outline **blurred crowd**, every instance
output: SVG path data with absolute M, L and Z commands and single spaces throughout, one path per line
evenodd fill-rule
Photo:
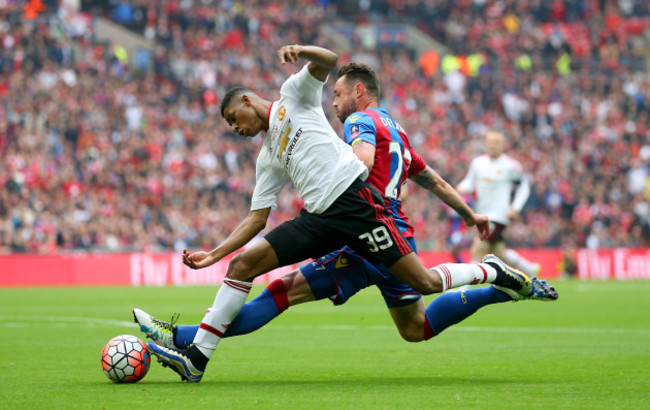
M 516 247 L 650 246 L 650 81 L 643 52 L 648 49 L 650 8 L 647 1 L 550 0 L 374 1 L 281 0 L 267 1 L 170 0 L 60 1 L 4 1 L 0 7 L 0 161 L 0 253 L 16 252 L 180 250 L 184 247 L 210 249 L 223 240 L 248 213 L 261 138 L 245 139 L 231 133 L 218 113 L 219 97 L 232 85 L 243 84 L 270 99 L 276 98 L 280 85 L 296 67 L 279 66 L 274 51 L 286 43 L 318 44 L 339 51 L 341 64 L 354 60 L 372 64 L 382 81 L 382 103 L 406 129 L 416 150 L 453 186 L 462 179 L 472 158 L 483 152 L 482 134 L 488 126 L 502 129 L 508 137 L 508 154 L 520 160 L 530 177 L 533 191 L 523 212 L 507 232 L 507 240 Z M 336 18 L 347 18 L 356 24 L 409 21 L 448 47 L 450 56 L 480 55 L 477 66 L 464 67 L 462 58 L 449 65 L 443 56 L 434 70 L 410 50 L 371 51 L 353 37 L 351 49 L 343 50 L 321 27 Z M 406 190 L 405 211 L 411 217 L 420 249 L 448 250 L 466 243 L 470 233 L 446 206 L 410 183 Z M 93 17 L 106 17 L 142 35 L 153 44 L 146 64 L 134 65 L 121 45 L 97 41 L 92 34 Z M 271 216 L 268 229 L 297 214 L 302 203 L 288 186 Z M 342 131 L 331 109 L 332 78 L 325 88 L 324 106 L 335 130 Z

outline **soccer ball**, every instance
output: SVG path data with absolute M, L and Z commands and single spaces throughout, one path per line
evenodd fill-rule
M 146 375 L 150 365 L 151 356 L 147 348 L 142 341 L 135 336 L 131 335 L 121 335 L 110 340 L 104 347 L 101 356 L 101 363 L 104 374 L 111 380 L 116 383 L 134 383 L 139 381 Z

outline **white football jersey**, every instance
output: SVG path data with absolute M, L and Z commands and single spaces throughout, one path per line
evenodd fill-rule
M 268 115 L 269 128 L 256 164 L 256 184 L 252 198 L 251 211 L 276 206 L 277 195 L 287 183 L 292 182 L 304 202 L 305 209 L 311 213 L 319 214 L 325 211 L 352 183 L 358 176 L 365 180 L 368 174 L 368 169 L 353 152 L 351 147 L 340 139 L 327 121 L 322 106 L 322 90 L 324 83 L 312 76 L 306 65 L 298 72 L 292 75 L 281 87 L 279 100 L 273 102 Z
M 471 163 L 468 173 L 458 186 L 459 190 L 476 193 L 476 200 L 475 211 L 488 216 L 491 221 L 506 225 L 510 222 L 506 215 L 510 208 L 522 211 L 530 193 L 530 186 L 522 171 L 521 163 L 503 153 L 499 158 L 493 160 L 487 155 L 482 155 L 474 159 Z M 516 184 L 518 186 L 513 198 L 513 189 Z

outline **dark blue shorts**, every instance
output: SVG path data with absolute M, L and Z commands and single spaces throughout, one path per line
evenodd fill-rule
M 393 276 L 385 265 L 372 263 L 348 247 L 346 247 L 314 260 L 300 268 L 301 272 L 307 280 L 316 299 L 329 298 L 336 305 L 344 304 L 347 300 L 362 289 L 374 285 L 379 288 L 388 308 L 407 306 L 418 301 L 423 296 Z M 415 241 L 408 237 L 411 247 L 415 249 Z

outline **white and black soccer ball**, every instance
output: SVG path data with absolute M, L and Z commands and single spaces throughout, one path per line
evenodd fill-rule
M 134 383 L 139 381 L 146 375 L 150 365 L 151 357 L 146 345 L 138 338 L 132 335 L 121 335 L 112 339 L 104 346 L 101 356 L 101 363 L 104 374 L 112 381 L 118 383 Z

